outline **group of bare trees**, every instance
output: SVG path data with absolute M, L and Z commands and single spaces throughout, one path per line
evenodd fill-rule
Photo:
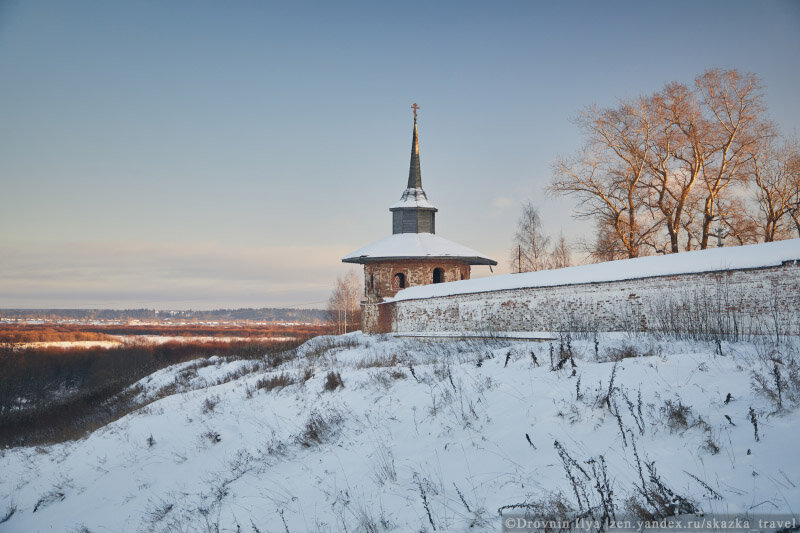
M 595 261 L 707 248 L 716 241 L 711 238 L 718 233 L 739 244 L 774 241 L 800 232 L 800 149 L 796 140 L 784 140 L 766 116 L 761 85 L 756 75 L 731 70 L 711 69 L 696 78 L 693 86 L 672 81 L 659 92 L 607 108 L 589 107 L 580 114 L 577 122 L 587 137 L 584 146 L 574 157 L 557 159 L 549 192 L 573 195 L 579 200 L 576 216 L 592 218 L 596 223 L 596 237 L 589 250 Z
M 537 208 L 531 202 L 527 202 L 522 205 L 522 209 L 514 238 L 514 245 L 510 253 L 511 272 L 526 272 L 566 267 L 572 264 L 571 255 L 564 236 L 560 235 L 551 248 L 551 237 L 543 231 L 541 216 Z
M 361 277 L 355 270 L 350 270 L 344 275 L 338 277 L 334 288 L 329 297 L 328 306 L 329 319 L 337 334 L 341 334 L 360 329 L 361 325 L 361 313 L 360 304 L 363 288 Z

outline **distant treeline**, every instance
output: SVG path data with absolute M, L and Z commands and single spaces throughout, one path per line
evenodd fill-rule
M 0 324 L 0 344 L 6 343 L 12 345 L 35 342 L 94 341 L 112 341 L 117 340 L 114 336 L 144 335 L 151 336 L 186 337 L 233 337 L 245 339 L 254 338 L 305 338 L 330 332 L 330 326 L 326 324 L 280 324 L 258 325 L 176 325 L 161 324 L 151 325 L 133 325 L 57 324 L 47 323 L 45 324 Z
M 116 339 L 100 332 L 84 330 L 76 326 L 64 325 L 45 325 L 41 324 L 33 325 L 0 324 L 0 344 L 17 344 L 39 342 L 70 342 L 93 341 L 112 341 Z
M 317 323 L 328 322 L 328 311 L 318 309 L 270 308 L 241 308 L 235 309 L 163 311 L 149 309 L 0 309 L 0 318 L 55 321 L 55 320 L 149 320 L 155 321 L 162 320 L 234 321 L 298 322 L 309 323 Z

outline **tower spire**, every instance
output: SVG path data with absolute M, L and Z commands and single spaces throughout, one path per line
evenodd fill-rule
M 417 121 L 417 113 L 419 107 L 416 103 L 411 106 L 414 111 L 414 124 L 408 184 L 401 197 L 400 201 L 391 206 L 390 210 L 393 214 L 393 233 L 435 233 L 435 219 L 436 207 L 429 202 L 425 193 L 422 188 L 420 166 Z
M 412 144 L 410 165 L 408 183 L 407 188 L 412 189 L 422 189 L 419 153 L 419 149 L 417 125 L 417 112 L 420 108 L 415 102 L 411 107 L 414 113 L 414 120 Z

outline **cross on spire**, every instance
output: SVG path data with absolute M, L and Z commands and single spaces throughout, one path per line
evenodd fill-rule
M 414 120 L 416 124 L 417 118 L 417 111 L 421 108 L 416 104 L 418 103 L 414 103 L 411 107 L 413 109 L 414 115 Z

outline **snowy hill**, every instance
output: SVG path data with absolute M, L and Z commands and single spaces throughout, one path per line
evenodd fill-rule
M 669 341 L 616 334 L 543 343 L 512 341 L 427 342 L 357 334 L 315 338 L 298 349 L 297 356 L 274 369 L 259 361 L 200 360 L 167 368 L 141 381 L 135 390 L 148 405 L 78 441 L 58 445 L 0 450 L 0 531 L 501 531 L 501 515 L 522 511 L 551 516 L 601 516 L 608 509 L 620 516 L 657 517 L 675 513 L 800 513 L 800 467 L 795 446 L 800 440 L 800 352 L 797 341 L 776 345 L 765 341 L 719 345 Z

